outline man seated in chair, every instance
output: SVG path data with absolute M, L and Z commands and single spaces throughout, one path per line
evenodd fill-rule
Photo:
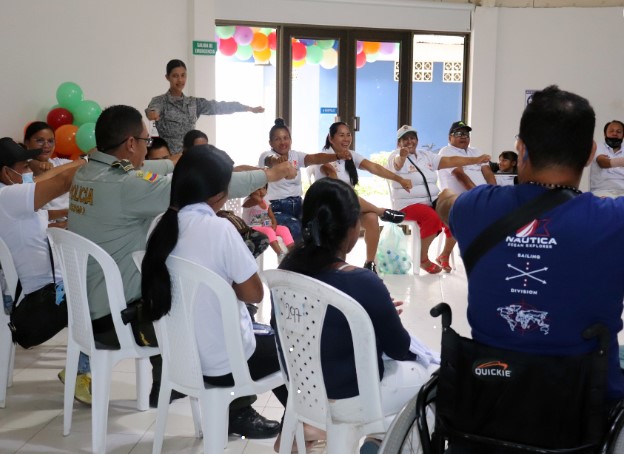
M 34 179 L 28 161 L 38 155 L 42 150 L 26 150 L 9 138 L 1 138 L 0 143 L 0 236 L 10 250 L 24 296 L 35 298 L 39 295 L 45 302 L 52 294 L 45 291 L 46 287 L 54 281 L 57 285 L 58 298 L 65 298 L 64 293 L 61 297 L 62 279 L 60 267 L 55 262 L 53 271 L 50 258 L 46 232 L 48 225 L 48 211 L 43 208 L 47 203 L 66 192 L 69 188 L 74 172 L 86 162 L 81 159 L 59 166 Z M 91 405 L 91 383 L 89 357 L 81 352 L 75 390 L 75 399 L 87 405 Z M 65 379 L 65 368 L 57 375 L 63 383 Z
M 76 174 L 71 188 L 69 222 L 70 230 L 96 243 L 112 256 L 120 270 L 127 302 L 137 301 L 141 296 L 141 276 L 133 262 L 132 253 L 145 249 L 147 232 L 154 218 L 167 209 L 171 187 L 171 178 L 165 175 L 172 172 L 174 163 L 182 154 L 176 155 L 170 159 L 145 161 L 147 150 L 152 141 L 140 112 L 130 106 L 118 105 L 104 109 L 96 124 L 95 134 L 98 151 L 92 153 L 87 165 Z M 119 348 L 110 313 L 103 274 L 97 267 L 90 267 L 87 273 L 89 303 L 95 338 L 101 348 Z M 252 409 L 249 398 L 241 398 L 233 402 L 230 414 L 230 431 L 251 438 L 272 438 L 279 430 L 279 422 L 265 419 Z M 271 181 L 294 176 L 295 170 L 286 163 L 264 171 L 237 172 L 230 182 L 229 193 L 231 197 L 241 197 Z M 153 382 L 149 405 L 156 408 L 159 394 L 162 361 L 159 355 L 151 358 Z M 139 345 L 156 345 L 152 324 L 132 324 L 135 337 Z M 175 391 L 171 398 L 183 397 Z
M 474 340 L 493 347 L 542 355 L 571 356 L 585 353 L 595 347 L 595 343 L 585 342 L 580 333 L 595 322 L 605 324 L 610 331 L 609 362 L 606 403 L 610 408 L 624 397 L 624 376 L 619 366 L 617 333 L 622 329 L 622 314 L 624 294 L 624 234 L 624 199 L 602 199 L 578 190 L 583 169 L 591 163 L 596 147 L 593 137 L 595 124 L 594 110 L 586 99 L 552 85 L 535 94 L 522 115 L 517 142 L 519 184 L 510 186 L 480 186 L 458 196 L 447 190 L 439 196 L 437 208 L 442 219 L 447 220 L 463 256 L 467 248 L 482 231 L 502 217 L 547 191 L 566 188 L 575 192 L 576 196 L 547 211 L 516 231 L 511 232 L 476 261 L 468 277 L 468 318 Z

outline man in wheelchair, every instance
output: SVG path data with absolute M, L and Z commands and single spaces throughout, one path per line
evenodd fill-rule
M 617 436 L 621 403 L 624 396 L 624 376 L 619 365 L 617 333 L 621 330 L 624 293 L 624 199 L 602 199 L 578 190 L 584 167 L 591 163 L 596 147 L 594 140 L 595 113 L 586 99 L 552 85 L 536 93 L 522 115 L 517 141 L 519 185 L 512 186 L 480 186 L 459 196 L 446 191 L 439 195 L 437 210 L 457 239 L 468 276 L 468 318 L 474 341 L 463 339 L 450 329 L 450 311 L 443 337 L 442 358 L 436 404 L 436 431 L 449 441 L 453 452 L 495 453 L 526 452 L 532 445 L 535 452 L 611 452 L 604 433 Z

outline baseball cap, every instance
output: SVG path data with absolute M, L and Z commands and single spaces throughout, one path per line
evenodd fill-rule
M 16 162 L 25 161 L 34 158 L 41 153 L 41 149 L 31 150 L 26 150 L 12 139 L 8 137 L 0 138 L 0 168 L 4 166 L 13 166 Z
M 397 134 L 397 140 L 401 139 L 404 135 L 410 132 L 412 132 L 417 135 L 417 131 L 409 125 L 403 125 L 398 129 Z
M 449 134 L 451 134 L 455 131 L 459 129 L 467 129 L 468 131 L 472 131 L 472 128 L 466 124 L 462 121 L 455 121 L 451 126 L 449 132 Z

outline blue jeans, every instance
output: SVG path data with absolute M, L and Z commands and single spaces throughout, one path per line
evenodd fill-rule
M 271 206 L 278 224 L 288 227 L 293 238 L 296 243 L 302 240 L 301 227 L 302 203 L 302 197 L 288 197 L 284 199 L 279 199 L 271 201 Z

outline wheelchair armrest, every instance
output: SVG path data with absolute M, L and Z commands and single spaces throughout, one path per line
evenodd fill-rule
M 446 303 L 442 302 L 433 307 L 430 311 L 430 316 L 435 317 L 442 316 L 442 326 L 445 328 L 450 327 L 452 320 L 452 312 L 450 306 Z

